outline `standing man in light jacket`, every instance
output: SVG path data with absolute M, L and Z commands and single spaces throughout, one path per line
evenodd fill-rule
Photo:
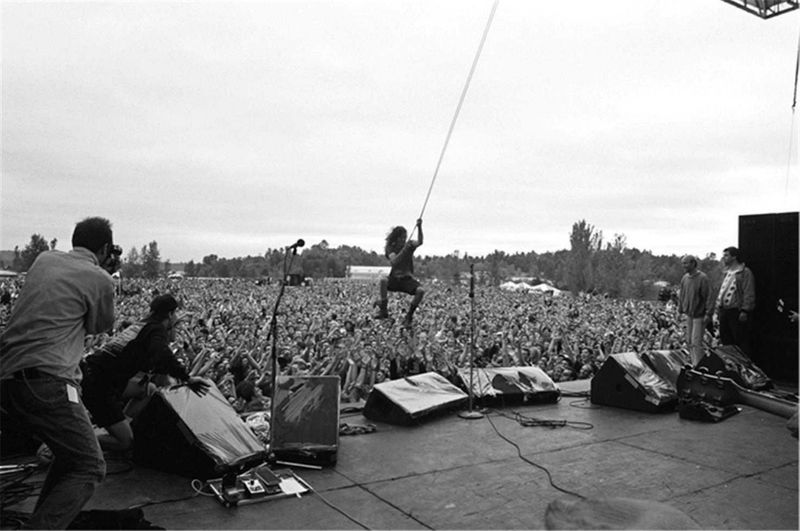
M 678 308 L 680 314 L 685 315 L 686 329 L 686 344 L 691 356 L 693 366 L 697 366 L 704 354 L 702 339 L 705 328 L 704 323 L 705 316 L 713 310 L 710 282 L 706 274 L 698 269 L 698 262 L 695 256 L 687 255 L 680 258 L 685 273 L 680 282 L 678 298 Z
M 739 248 L 733 247 L 724 248 L 722 258 L 725 274 L 716 301 L 715 308 L 718 314 L 720 341 L 722 345 L 737 345 L 746 355 L 750 356 L 752 351 L 751 339 L 752 331 L 753 313 L 756 298 L 754 274 L 741 260 Z M 707 320 L 711 320 L 712 314 L 708 313 Z
M 105 476 L 105 460 L 79 393 L 82 376 L 79 366 L 83 353 L 85 336 L 110 330 L 114 323 L 114 286 L 110 275 L 118 266 L 121 249 L 113 244 L 111 224 L 106 218 L 91 217 L 77 223 L 72 236 L 72 251 L 66 252 L 53 250 L 41 253 L 28 271 L 23 288 L 0 339 L 0 403 L 11 419 L 47 444 L 54 456 L 33 513 L 25 527 L 36 529 L 65 529 L 79 513 Z

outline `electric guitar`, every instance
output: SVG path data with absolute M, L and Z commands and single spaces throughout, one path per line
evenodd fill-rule
M 771 393 L 747 390 L 729 378 L 700 371 L 687 366 L 682 369 L 677 379 L 677 388 L 679 397 L 687 397 L 697 398 L 721 406 L 729 406 L 735 404 L 745 404 L 785 418 L 791 418 L 798 410 L 798 403 Z

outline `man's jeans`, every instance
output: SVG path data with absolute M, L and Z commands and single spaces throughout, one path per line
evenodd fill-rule
M 705 330 L 703 317 L 697 318 L 686 316 L 686 338 L 687 348 L 691 356 L 692 362 L 692 366 L 696 367 L 704 356 L 703 339 L 703 335 Z
M 737 345 L 747 356 L 751 355 L 751 326 L 752 315 L 748 315 L 747 321 L 739 321 L 740 310 L 734 308 L 732 309 L 721 309 L 719 312 L 719 329 L 720 341 L 722 345 Z
M 47 377 L 33 379 L 5 379 L 0 384 L 2 406 L 12 418 L 47 444 L 54 456 L 34 511 L 26 527 L 36 529 L 65 529 L 79 513 L 104 478 L 106 468 L 102 452 L 87 413 L 79 398 L 79 391 L 63 380 Z

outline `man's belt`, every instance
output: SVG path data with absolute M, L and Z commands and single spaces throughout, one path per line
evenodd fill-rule
M 25 380 L 40 379 L 49 377 L 51 376 L 43 372 L 36 368 L 26 368 L 15 372 L 11 375 L 15 379 Z

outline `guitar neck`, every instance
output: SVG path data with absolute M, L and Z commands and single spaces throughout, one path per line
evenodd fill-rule
M 775 397 L 762 393 L 741 388 L 738 388 L 739 396 L 742 403 L 774 414 L 786 418 L 792 417 L 798 410 L 798 404 L 790 401 Z

